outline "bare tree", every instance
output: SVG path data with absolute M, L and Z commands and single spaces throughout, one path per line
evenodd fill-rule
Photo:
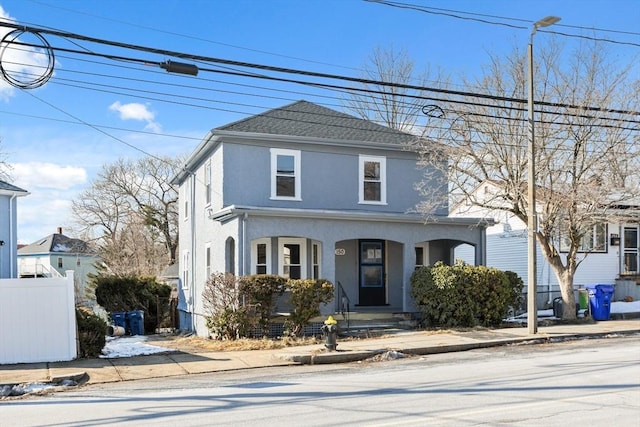
M 357 91 L 351 92 L 345 102 L 346 108 L 360 117 L 386 126 L 390 128 L 410 133 L 415 133 L 420 119 L 425 118 L 421 111 L 425 105 L 424 95 L 425 91 L 417 89 L 411 89 L 410 87 L 428 86 L 428 83 L 440 85 L 441 81 L 432 82 L 428 80 L 430 74 L 429 70 L 420 74 L 416 72 L 414 63 L 405 50 L 396 51 L 393 47 L 388 48 L 376 47 L 363 66 L 362 79 L 375 82 L 383 82 L 388 84 L 370 83 L 363 83 L 361 88 Z
M 9 173 L 11 169 L 10 165 L 7 162 L 7 158 L 5 153 L 3 153 L 2 148 L 2 139 L 0 139 L 0 180 L 3 180 L 8 181 L 10 178 Z
M 536 151 L 537 224 L 536 237 L 544 256 L 554 271 L 560 285 L 563 302 L 563 318 L 575 318 L 574 276 L 579 265 L 598 243 L 589 238 L 596 226 L 610 222 L 622 222 L 638 214 L 637 210 L 619 208 L 638 205 L 640 194 L 639 176 L 640 154 L 638 115 L 640 108 L 639 83 L 632 78 L 632 64 L 619 68 L 596 43 L 584 44 L 570 53 L 554 43 L 536 53 L 535 121 Z M 458 200 L 465 199 L 468 205 L 493 212 L 506 211 L 527 224 L 528 217 L 527 182 L 527 154 L 528 140 L 526 106 L 526 56 L 517 50 L 505 60 L 493 56 L 485 75 L 477 81 L 467 82 L 470 92 L 494 95 L 493 99 L 467 98 L 463 102 L 451 98 L 441 103 L 446 115 L 439 127 L 428 128 L 420 145 L 423 165 L 434 166 L 447 181 L 452 195 Z M 438 202 L 431 192 L 418 209 L 428 214 Z M 485 182 L 490 182 L 493 191 L 480 193 L 472 191 Z M 429 189 L 422 185 L 425 196 Z M 425 176 L 425 183 L 434 178 Z
M 73 203 L 72 208 L 75 219 L 85 235 L 93 237 L 98 243 L 102 259 L 112 272 L 143 274 L 157 274 L 167 265 L 175 263 L 178 240 L 178 191 L 170 182 L 180 164 L 179 159 L 146 157 L 137 161 L 120 160 L 110 165 L 105 165 L 95 181 Z

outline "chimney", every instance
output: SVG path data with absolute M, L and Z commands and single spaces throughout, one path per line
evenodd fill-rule
M 57 234 L 62 234 L 62 227 L 57 227 Z

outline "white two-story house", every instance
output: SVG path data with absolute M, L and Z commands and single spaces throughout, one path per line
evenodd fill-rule
M 301 101 L 211 130 L 191 155 L 174 181 L 180 188 L 180 326 L 207 335 L 201 295 L 206 281 L 211 273 L 228 272 L 236 275 L 275 274 L 291 278 L 324 278 L 337 285 L 335 302 L 323 308 L 323 314 L 334 313 L 346 297 L 354 310 L 378 309 L 399 312 L 416 312 L 410 294 L 410 277 L 417 266 L 433 264 L 437 261 L 452 262 L 455 246 L 469 243 L 474 249 L 474 263 L 483 264 L 486 221 L 475 218 L 451 218 L 445 205 L 429 221 L 422 214 L 412 213 L 421 198 L 414 185 L 423 179 L 423 171 L 417 167 L 417 154 L 407 147 L 414 136 L 308 102 Z
M 640 223 L 636 221 L 627 223 L 605 222 L 594 224 L 592 231 L 583 238 L 579 250 L 578 259 L 581 263 L 576 272 L 574 279 L 574 288 L 604 284 L 615 285 L 615 299 L 620 299 L 630 296 L 636 299 L 640 299 Z M 528 278 L 528 270 L 527 225 L 512 214 L 502 211 L 492 211 L 470 205 L 464 200 L 452 206 L 450 215 L 458 217 L 491 217 L 495 219 L 495 224 L 487 228 L 486 245 L 486 265 L 504 270 L 515 271 L 527 284 Z M 542 254 L 541 248 L 537 244 L 537 302 L 539 308 L 549 306 L 554 298 L 560 296 L 558 280 L 553 270 Z M 478 186 L 474 191 L 473 196 L 476 200 L 482 200 L 485 194 L 491 197 L 496 190 L 494 183 L 487 181 Z M 474 248 L 467 245 L 460 245 L 455 252 L 456 258 L 469 262 L 474 261 Z M 557 243 L 561 254 L 567 251 L 568 244 L 564 244 L 563 236 L 559 235 Z M 639 208 L 636 206 L 622 206 L 627 210 Z
M 17 278 L 17 198 L 25 196 L 29 194 L 28 192 L 7 182 L 0 180 L 0 279 Z

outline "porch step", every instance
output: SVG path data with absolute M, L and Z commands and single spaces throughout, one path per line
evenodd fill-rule
M 368 336 L 384 334 L 390 331 L 409 330 L 416 328 L 419 324 L 411 313 L 370 313 L 354 312 L 356 313 L 335 314 L 333 317 L 338 323 L 341 334 L 348 335 L 364 335 Z

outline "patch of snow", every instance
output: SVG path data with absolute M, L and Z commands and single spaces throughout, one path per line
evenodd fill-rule
M 5 397 L 20 396 L 31 393 L 35 393 L 40 392 L 57 387 L 70 385 L 68 384 L 44 383 L 42 382 L 34 382 L 30 383 L 11 385 L 0 386 L 0 397 Z
M 69 252 L 71 249 L 66 246 L 67 245 L 62 244 L 58 244 L 53 247 L 52 252 Z
M 105 346 L 102 351 L 100 358 L 121 358 L 169 352 L 174 352 L 177 350 L 146 344 L 147 336 L 138 336 L 107 337 Z
M 635 313 L 640 312 L 640 300 L 638 301 L 626 302 L 620 301 L 612 302 L 610 308 L 610 313 Z

